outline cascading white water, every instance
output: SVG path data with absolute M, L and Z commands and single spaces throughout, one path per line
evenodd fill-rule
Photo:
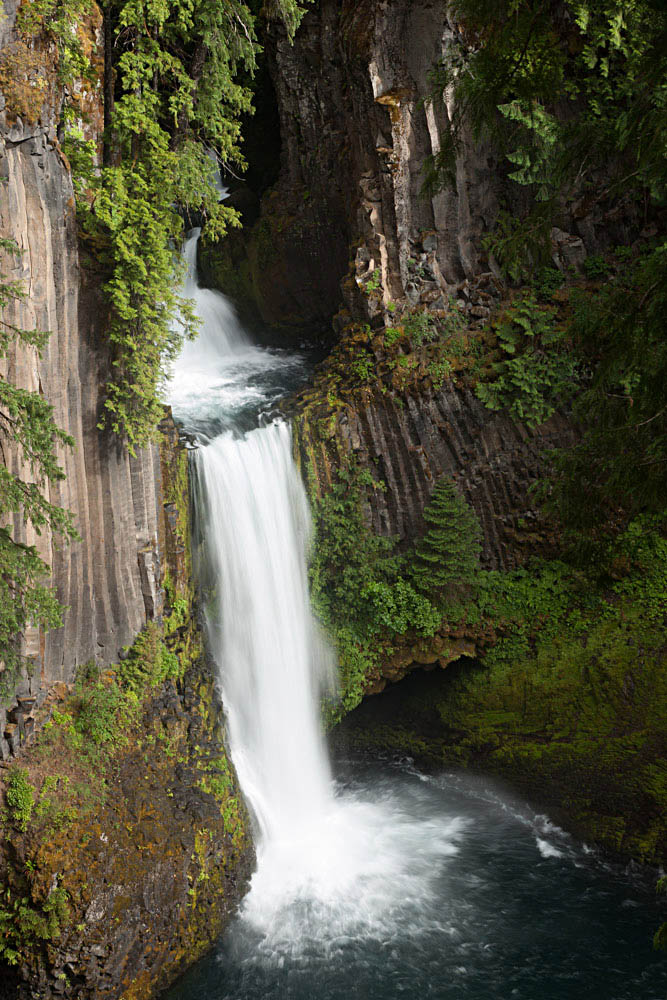
M 218 582 L 205 608 L 212 650 L 222 669 L 221 679 L 235 761 L 241 784 L 257 819 L 263 842 L 284 839 L 332 806 L 331 778 L 318 718 L 318 703 L 330 675 L 331 656 L 319 638 L 309 605 L 306 559 L 310 522 L 305 492 L 292 460 L 290 429 L 284 422 L 256 429 L 240 439 L 229 433 L 218 437 L 196 457 L 204 509 L 199 516 L 206 542 L 206 557 L 209 580 Z
M 227 710 L 233 755 L 243 789 L 258 824 L 262 843 L 288 837 L 312 815 L 321 815 L 332 803 L 331 777 L 319 721 L 319 701 L 333 674 L 333 656 L 320 636 L 310 609 L 306 565 L 311 520 L 305 493 L 292 459 L 290 428 L 279 420 L 240 436 L 235 429 L 212 437 L 207 424 L 195 461 L 199 484 L 198 533 L 206 538 L 198 571 L 207 591 L 206 617 L 210 649 L 219 667 L 220 684 Z M 225 296 L 199 287 L 196 262 L 200 230 L 193 230 L 184 243 L 183 255 L 187 270 L 182 293 L 192 299 L 202 324 L 196 341 L 185 344 L 175 367 L 171 395 L 177 416 L 208 418 L 214 408 L 227 425 L 236 423 L 247 399 L 249 377 L 267 369 L 277 371 L 297 360 L 250 346 Z M 249 396 L 257 409 L 266 397 L 261 387 Z
M 258 413 L 275 395 L 264 380 L 253 398 L 256 426 L 243 435 L 249 383 L 260 371 L 274 379 L 303 359 L 247 346 L 242 363 L 234 358 L 241 338 L 224 326 L 230 315 L 215 296 L 215 309 L 209 310 L 196 278 L 196 230 L 184 246 L 189 268 L 186 286 L 204 323 L 198 339 L 185 347 L 175 367 L 170 395 L 175 412 L 201 440 L 194 458 L 197 478 L 198 568 L 205 604 L 209 646 L 215 658 L 228 719 L 232 755 L 244 794 L 256 821 L 258 866 L 242 911 L 242 925 L 262 935 L 256 955 L 270 962 L 303 949 L 328 950 L 333 938 L 353 934 L 372 939 L 398 931 L 427 897 L 445 859 L 454 853 L 462 824 L 455 818 L 406 817 L 401 803 L 385 798 L 380 803 L 336 793 L 320 726 L 319 700 L 333 673 L 334 658 L 320 635 L 309 605 L 307 564 L 310 518 L 304 488 L 292 459 L 290 426 L 278 420 L 256 427 Z M 426 844 L 413 855 L 413 842 Z
M 242 911 L 245 923 L 263 936 L 257 955 L 271 962 L 307 950 L 327 951 L 333 939 L 355 933 L 362 938 L 400 935 L 402 924 L 414 922 L 415 914 L 430 897 L 442 861 L 456 852 L 455 842 L 464 825 L 456 817 L 434 820 L 404 815 L 401 804 L 388 800 L 380 804 L 335 794 L 319 719 L 319 698 L 330 680 L 332 655 L 320 637 L 310 609 L 306 565 L 310 517 L 304 489 L 292 459 L 290 428 L 283 422 L 275 422 L 238 437 L 231 433 L 222 434 L 196 453 L 199 506 L 199 536 L 205 540 L 200 577 L 209 595 L 205 610 L 210 646 L 218 663 L 234 761 L 243 791 L 258 824 L 257 871 Z
M 188 342 L 184 345 L 179 362 L 180 366 L 205 372 L 210 365 L 218 365 L 222 357 L 243 353 L 249 346 L 248 339 L 229 300 L 219 292 L 199 287 L 197 271 L 197 250 L 201 232 L 200 228 L 195 228 L 190 233 L 184 243 L 182 254 L 187 269 L 181 291 L 183 296 L 193 300 L 196 313 L 201 321 L 201 329 L 196 342 Z

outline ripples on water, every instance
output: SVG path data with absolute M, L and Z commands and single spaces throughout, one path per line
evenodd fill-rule
M 333 812 L 289 842 L 270 845 L 271 857 L 259 857 L 259 869 L 240 913 L 212 956 L 197 965 L 168 995 L 169 1000 L 327 1000 L 414 998 L 497 1000 L 663 1000 L 667 995 L 667 965 L 652 949 L 651 938 L 660 920 L 652 875 L 606 862 L 540 815 L 512 801 L 488 783 L 460 775 L 424 776 L 408 764 L 354 764 L 344 782 L 339 779 Z

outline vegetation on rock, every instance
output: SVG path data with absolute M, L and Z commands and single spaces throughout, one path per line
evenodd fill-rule
M 466 128 L 489 139 L 510 163 L 509 190 L 528 189 L 530 211 L 502 211 L 487 245 L 513 281 L 533 284 L 536 268 L 550 261 L 552 228 L 565 204 L 585 204 L 587 213 L 602 205 L 635 216 L 635 231 L 642 214 L 656 217 L 667 197 L 667 135 L 665 108 L 667 97 L 667 16 L 663 5 L 652 0 L 539 3 L 534 0 L 457 0 L 453 8 L 462 28 L 459 49 L 433 73 L 434 100 L 448 87 L 455 112 L 448 143 L 427 165 L 427 188 L 447 183 Z M 508 342 L 503 326 L 497 331 L 507 357 L 477 392 L 489 406 L 509 405 L 516 418 L 536 423 L 576 394 L 573 413 L 584 432 L 579 446 L 557 456 L 550 503 L 582 550 L 592 551 L 586 536 L 601 534 L 640 512 L 656 512 L 664 507 L 667 431 L 664 385 L 667 378 L 664 342 L 665 289 L 667 285 L 667 249 L 659 222 L 652 241 L 622 250 L 611 273 L 602 254 L 590 258 L 582 265 L 587 278 L 604 282 L 573 297 L 572 312 L 564 328 L 543 321 L 540 335 L 524 327 L 529 343 Z
M 478 767 L 509 779 L 522 793 L 563 816 L 578 834 L 618 852 L 655 864 L 664 860 L 667 843 L 667 767 L 664 757 L 667 710 L 664 634 L 667 551 L 663 523 L 634 522 L 615 544 L 616 579 L 596 579 L 561 562 L 539 562 L 511 573 L 481 572 L 467 601 L 448 610 L 451 633 L 484 620 L 495 624 L 495 642 L 480 654 L 476 664 L 464 660 L 422 684 L 407 685 L 395 719 L 373 726 L 364 715 L 363 731 L 355 730 L 358 743 L 408 753 L 430 763 Z
M 195 615 L 187 523 L 189 499 L 185 451 L 165 438 L 162 448 L 165 499 L 174 510 L 165 541 L 167 605 L 163 620 L 150 622 L 115 666 L 101 670 L 92 663 L 80 667 L 76 682 L 43 706 L 36 737 L 4 775 L 3 839 L 0 848 L 0 963 L 19 967 L 22 975 L 36 978 L 59 995 L 74 998 L 99 989 L 105 977 L 117 988 L 119 970 L 137 971 L 130 956 L 140 926 L 144 941 L 151 939 L 142 973 L 135 982 L 125 981 L 122 995 L 139 999 L 165 982 L 209 945 L 242 892 L 252 855 L 249 822 L 224 744 L 224 729 L 213 679 L 204 665 L 201 637 Z M 155 871 L 170 873 L 156 889 Z M 68 966 L 66 980 L 60 979 L 66 954 Z
M 348 711 L 361 701 L 368 677 L 379 659 L 390 651 L 396 636 L 411 632 L 423 637 L 433 637 L 443 617 L 443 606 L 460 597 L 461 587 L 470 581 L 477 560 L 479 528 L 473 513 L 446 479 L 439 483 L 423 516 L 433 527 L 416 551 L 399 552 L 393 540 L 375 535 L 368 529 L 364 515 L 364 494 L 379 487 L 375 481 L 351 462 L 337 470 L 337 479 L 330 490 L 314 502 L 315 538 L 310 572 L 312 600 L 317 614 L 337 645 L 341 671 L 341 704 Z
M 667 135 L 664 122 L 667 20 L 663 4 L 654 0 L 634 0 L 630 4 L 612 0 L 571 0 L 547 5 L 533 0 L 456 0 L 453 7 L 462 29 L 457 55 L 439 65 L 432 76 L 434 97 L 450 86 L 455 110 L 449 141 L 428 164 L 427 180 L 432 187 L 446 182 L 465 129 L 470 127 L 478 138 L 490 133 L 495 146 L 503 151 L 512 167 L 511 180 L 529 188 L 537 201 L 548 204 L 550 211 L 541 215 L 543 220 L 556 211 L 558 199 L 596 185 L 601 165 L 608 171 L 607 184 L 594 195 L 601 199 L 623 186 L 648 189 L 658 202 L 665 198 L 665 158 Z

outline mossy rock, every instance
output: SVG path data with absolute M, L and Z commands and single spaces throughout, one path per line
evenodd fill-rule
M 342 724 L 342 733 L 357 746 L 413 756 L 427 766 L 463 766 L 507 780 L 516 790 L 585 840 L 644 863 L 663 864 L 667 855 L 667 667 L 664 647 L 637 649 L 629 666 L 627 634 L 604 629 L 604 642 L 594 633 L 569 648 L 567 656 L 555 649 L 548 674 L 539 672 L 533 659 L 514 663 L 461 661 L 442 672 L 416 672 L 386 693 L 368 700 Z

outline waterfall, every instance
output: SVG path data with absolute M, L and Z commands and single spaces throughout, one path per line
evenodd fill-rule
M 179 360 L 180 366 L 205 371 L 209 365 L 219 365 L 220 360 L 248 350 L 249 342 L 232 305 L 226 297 L 217 291 L 200 287 L 197 272 L 197 253 L 201 229 L 196 227 L 190 233 L 184 243 L 182 254 L 186 269 L 181 295 L 194 301 L 195 311 L 201 321 L 201 330 L 196 341 L 185 344 Z
M 181 293 L 192 299 L 202 327 L 196 341 L 185 344 L 173 375 L 171 397 L 177 416 L 186 417 L 202 444 L 194 457 L 198 501 L 196 513 L 198 537 L 206 539 L 198 561 L 198 576 L 206 601 L 205 609 L 209 648 L 217 664 L 219 684 L 227 712 L 233 758 L 263 844 L 286 837 L 332 805 L 331 776 L 319 721 L 319 699 L 333 676 L 333 657 L 321 638 L 310 609 L 306 563 L 310 532 L 310 516 L 304 489 L 292 459 L 290 427 L 282 420 L 240 434 L 248 400 L 256 413 L 272 396 L 264 384 L 254 391 L 247 384 L 259 373 L 276 373 L 290 365 L 290 358 L 250 346 L 230 304 L 222 294 L 199 287 L 196 264 L 199 229 L 194 229 L 182 247 L 187 272 Z M 218 422 L 211 431 L 212 408 Z
M 304 370 L 303 356 L 246 345 L 241 361 L 236 353 L 241 343 L 224 298 L 213 292 L 216 310 L 201 308 L 207 299 L 196 278 L 196 232 L 183 247 L 189 269 L 186 284 L 204 323 L 196 341 L 186 345 L 175 366 L 169 393 L 175 415 L 201 444 L 194 454 L 197 569 L 204 607 L 209 647 L 215 661 L 228 722 L 232 757 L 256 826 L 257 867 L 236 928 L 242 942 L 254 941 L 253 961 L 281 963 L 286 955 L 329 954 L 333 943 L 359 938 L 378 942 L 400 934 L 405 922 L 431 927 L 438 917 L 416 920 L 426 901 L 434 898 L 433 886 L 444 861 L 454 854 L 462 825 L 456 817 L 431 818 L 417 802 L 407 804 L 380 786 L 370 793 L 341 792 L 332 778 L 320 723 L 320 701 L 323 690 L 332 683 L 334 658 L 320 634 L 309 604 L 307 570 L 310 518 L 306 495 L 293 459 L 290 425 L 266 417 L 274 402 Z
M 256 817 L 263 842 L 290 837 L 313 816 L 320 816 L 331 804 L 331 776 L 320 729 L 318 706 L 323 687 L 327 683 L 331 658 L 320 639 L 310 610 L 306 566 L 310 521 L 305 493 L 291 456 L 291 433 L 286 423 L 273 423 L 237 438 L 231 433 L 221 435 L 197 454 L 200 537 L 206 537 L 204 563 L 210 596 L 205 610 L 210 644 L 218 666 L 235 762 L 241 785 Z
M 587 938 L 602 912 L 612 912 L 607 874 L 597 887 L 587 870 L 591 860 L 555 825 L 473 780 L 450 775 L 424 776 L 406 760 L 378 765 L 357 761 L 344 782 L 333 780 L 319 724 L 319 699 L 329 677 L 332 656 L 319 635 L 309 607 L 306 562 L 311 522 L 304 490 L 292 459 L 290 425 L 269 418 L 274 402 L 304 376 L 303 356 L 246 345 L 232 309 L 223 297 L 198 288 L 195 233 L 184 246 L 189 266 L 186 286 L 204 323 L 198 339 L 185 347 L 175 366 L 169 393 L 175 415 L 199 441 L 193 456 L 197 565 L 208 635 L 227 714 L 232 755 L 256 828 L 257 867 L 241 909 L 212 957 L 171 995 L 173 1000 L 312 1000 L 346 1000 L 350 997 L 474 997 L 563 998 L 589 994 L 625 997 L 649 997 L 642 949 L 650 939 L 644 928 L 631 946 L 626 929 L 639 907 L 627 909 L 627 886 L 617 892 L 618 945 L 600 951 L 594 964 Z M 619 957 L 637 956 L 636 974 L 625 978 Z

